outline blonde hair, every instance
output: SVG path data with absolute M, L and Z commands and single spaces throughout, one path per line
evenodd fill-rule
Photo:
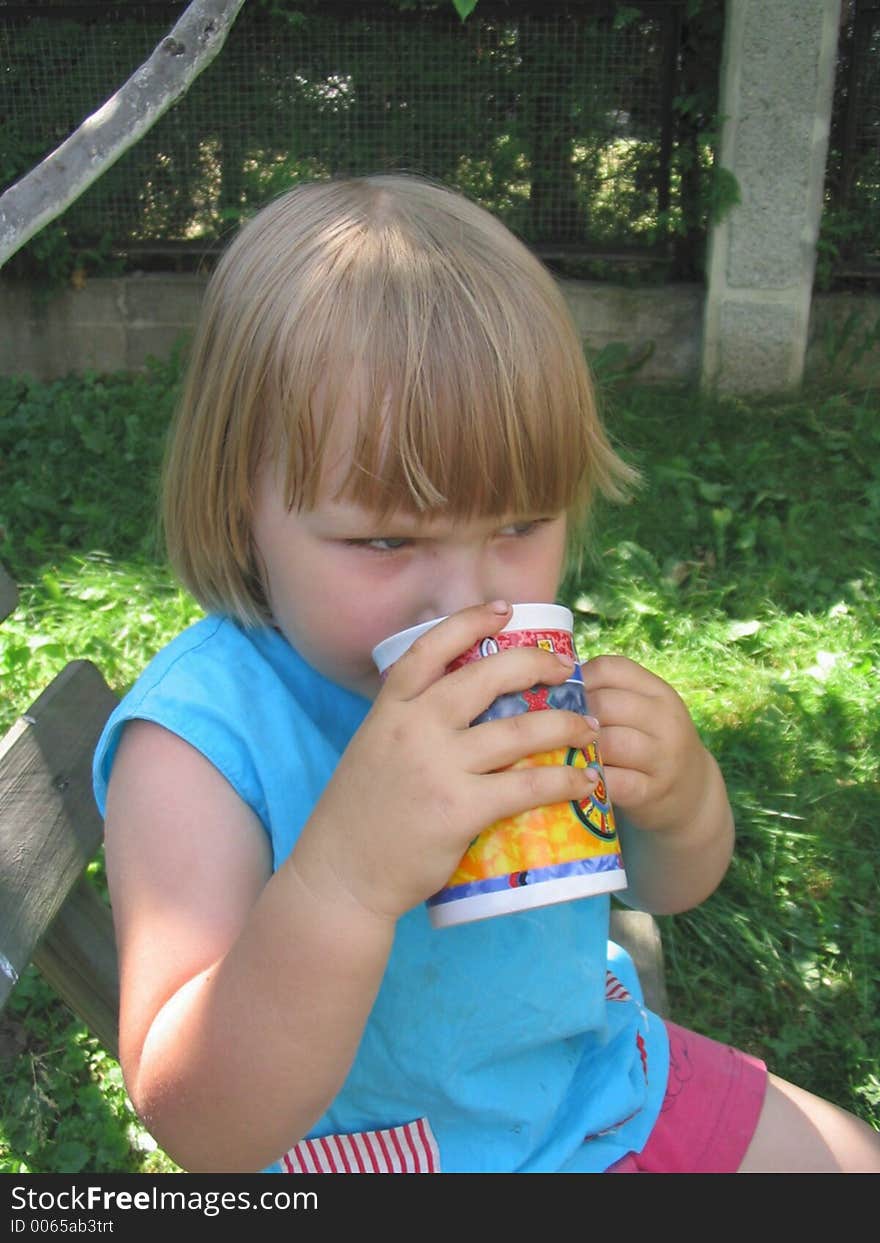
M 636 474 L 615 455 L 602 428 L 583 351 L 561 292 L 545 267 L 492 215 L 457 192 L 413 175 L 395 174 L 300 184 L 264 208 L 242 228 L 210 279 L 166 460 L 163 494 L 163 519 L 169 558 L 184 584 L 205 608 L 229 613 L 248 625 L 266 619 L 265 591 L 251 533 L 258 469 L 281 453 L 288 505 L 312 509 L 321 490 L 325 450 L 336 409 L 356 376 L 359 414 L 349 473 L 337 495 L 384 513 L 445 511 L 456 516 L 570 513 L 575 528 L 581 526 L 595 493 L 618 500 Z

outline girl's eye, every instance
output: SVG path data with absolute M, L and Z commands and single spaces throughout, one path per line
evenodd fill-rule
M 540 526 L 542 520 L 531 520 L 511 524 L 501 529 L 500 534 L 504 536 L 525 536 L 530 534 Z
M 355 539 L 346 541 L 349 545 L 379 552 L 393 552 L 405 547 L 410 541 L 405 538 L 377 537 L 372 539 Z

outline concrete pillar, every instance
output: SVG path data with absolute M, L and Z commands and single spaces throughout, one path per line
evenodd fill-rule
M 719 111 L 722 119 L 720 164 L 737 178 L 741 200 L 710 233 L 703 332 L 702 381 L 707 387 L 729 392 L 768 392 L 797 388 L 803 375 L 831 112 L 841 0 L 727 0 Z

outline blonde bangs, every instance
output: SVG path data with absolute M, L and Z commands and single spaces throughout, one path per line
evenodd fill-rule
M 340 407 L 354 398 L 359 420 L 347 472 L 335 495 L 384 514 L 396 509 L 423 515 L 441 509 L 456 516 L 585 512 L 594 493 L 620 497 L 630 474 L 610 448 L 596 412 L 589 373 L 564 298 L 549 273 L 506 229 L 480 208 L 447 190 L 404 178 L 373 178 L 370 226 L 345 239 L 345 252 L 332 250 L 313 274 L 313 291 L 276 354 L 283 367 L 273 384 L 287 453 L 288 503 L 307 509 L 316 504 L 324 479 L 325 452 Z
M 583 501 L 591 450 L 577 411 L 588 397 L 562 358 L 552 386 L 541 372 L 529 372 L 500 357 L 493 342 L 471 324 L 462 324 L 452 340 L 444 341 L 444 330 L 452 336 L 452 323 L 439 321 L 420 357 L 409 367 L 383 352 L 381 339 L 371 342 L 361 366 L 370 378 L 369 392 L 359 410 L 358 431 L 349 471 L 337 495 L 382 513 L 396 508 L 422 515 L 441 509 L 454 516 L 556 513 Z

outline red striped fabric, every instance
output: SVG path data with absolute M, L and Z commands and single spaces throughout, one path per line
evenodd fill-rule
M 632 1000 L 631 995 L 621 981 L 608 969 L 606 972 L 606 989 L 605 991 L 606 999 L 610 1001 L 628 1001 Z
M 283 1156 L 282 1162 L 285 1172 L 295 1174 L 362 1173 L 440 1173 L 439 1150 L 427 1119 L 421 1118 L 411 1123 L 389 1129 L 327 1136 L 303 1140 Z

